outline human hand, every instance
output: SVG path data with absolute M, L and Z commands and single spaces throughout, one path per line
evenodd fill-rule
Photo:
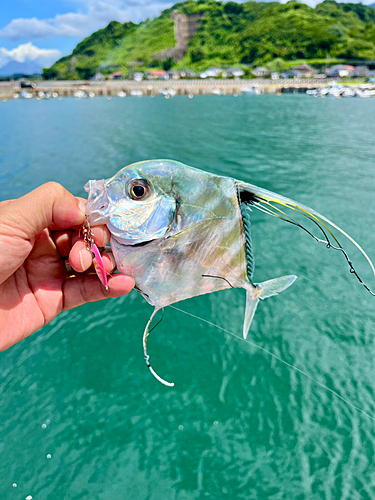
M 64 261 L 69 257 L 69 263 L 74 270 L 80 273 L 89 269 L 92 264 L 92 256 L 77 233 L 85 218 L 85 201 L 76 198 L 59 184 L 51 182 L 42 186 L 17 200 L 0 202 L 0 351 L 6 349 L 29 335 L 49 322 L 61 312 L 81 305 L 85 303 L 126 294 L 134 287 L 134 280 L 130 277 L 118 274 L 108 278 L 109 291 L 105 291 L 96 275 L 77 275 L 69 278 Z M 109 231 L 104 227 L 94 227 L 93 231 L 96 245 L 101 248 L 109 242 Z M 103 254 L 103 262 L 108 274 L 114 270 L 115 264 L 112 255 Z

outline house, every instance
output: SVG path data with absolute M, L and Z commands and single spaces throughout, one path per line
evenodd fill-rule
M 357 77 L 367 76 L 369 72 L 369 68 L 366 66 L 356 66 L 354 71 L 353 76 L 359 76 Z
M 276 72 L 272 72 L 271 75 L 271 79 L 274 80 L 278 80 L 280 77 L 280 73 Z
M 129 74 L 129 79 L 139 82 L 143 80 L 144 76 L 145 75 L 141 72 L 133 72 Z
M 240 68 L 232 67 L 234 68 L 230 68 L 225 71 L 227 77 L 230 77 L 239 78 L 245 74 L 243 70 Z M 224 73 L 223 76 L 224 78 Z
M 176 80 L 180 79 L 180 72 L 178 71 L 169 70 L 167 73 L 169 79 Z
M 149 79 L 163 79 L 167 74 L 168 73 L 164 70 L 150 70 L 149 72 L 148 70 L 147 77 Z
M 269 75 L 270 73 L 271 72 L 267 69 L 269 68 L 262 67 L 258 67 L 252 70 L 252 74 L 256 76 L 257 77 L 264 77 Z
M 200 73 L 199 77 L 204 79 L 207 78 L 213 78 L 218 77 L 223 70 L 222 68 L 212 67 L 201 73 Z
M 329 77 L 346 77 L 351 76 L 354 74 L 355 68 L 354 66 L 348 65 L 335 65 L 327 69 L 326 74 Z
M 296 65 L 291 68 L 292 71 L 297 71 L 299 76 L 303 77 L 310 78 L 314 75 L 314 71 L 312 67 L 309 64 L 305 63 L 304 64 Z
M 124 78 L 123 74 L 120 72 L 115 72 L 108 76 L 110 77 L 107 77 L 111 80 L 120 80 Z
M 91 79 L 91 80 L 96 81 L 104 81 L 105 79 L 104 75 L 100 72 L 97 72 Z

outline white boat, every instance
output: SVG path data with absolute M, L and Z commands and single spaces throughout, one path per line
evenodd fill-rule
M 306 95 L 310 95 L 315 96 L 319 93 L 319 90 L 317 89 L 310 89 L 306 91 Z
M 355 89 L 349 88 L 344 88 L 344 90 L 341 95 L 343 96 L 341 97 L 355 97 L 356 95 L 357 94 Z
M 168 88 L 170 89 L 163 89 L 159 91 L 160 94 L 165 96 L 166 98 L 168 95 L 168 99 L 170 97 L 174 97 L 176 95 L 176 91 L 174 89 Z
M 139 90 L 132 90 L 130 93 L 131 97 L 132 96 L 140 97 L 143 96 L 143 91 Z
M 224 94 L 223 90 L 219 89 L 213 89 L 212 92 L 213 95 L 224 95 Z
M 95 93 L 91 91 L 88 93 L 89 98 L 94 98 L 95 97 Z
M 83 90 L 79 90 L 74 92 L 74 97 L 75 97 L 79 99 L 84 98 L 88 97 L 87 96 L 86 92 L 82 91 Z
M 17 93 L 16 92 L 13 96 L 14 99 L 18 99 L 19 98 L 19 94 Z
M 356 93 L 358 97 L 362 98 L 366 98 L 375 97 L 375 90 L 370 90 L 366 89 L 366 90 L 357 89 Z
M 126 92 L 122 91 L 118 91 L 120 92 L 117 92 L 117 96 L 121 98 L 127 97 L 125 96 L 127 95 Z
M 254 87 L 250 86 L 251 87 L 246 87 L 240 88 L 240 92 L 243 94 L 250 95 L 259 95 L 257 91 Z
M 58 98 L 59 96 L 60 95 L 56 92 L 52 92 L 52 97 L 54 98 Z
M 20 97 L 27 99 L 32 98 L 33 96 L 33 94 L 29 92 L 21 92 L 20 95 Z

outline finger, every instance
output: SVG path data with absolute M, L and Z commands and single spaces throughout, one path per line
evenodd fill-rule
M 105 270 L 107 274 L 111 274 L 116 268 L 116 263 L 113 255 L 111 251 L 104 251 L 101 256 L 102 256 L 103 263 Z
M 64 298 L 64 304 L 63 309 L 66 310 L 82 305 L 88 302 L 92 302 L 112 297 L 118 297 L 129 293 L 134 286 L 134 281 L 131 277 L 122 275 L 117 275 L 109 278 L 108 283 L 109 290 L 107 292 L 95 276 L 83 276 L 69 279 L 65 281 L 63 290 Z
M 48 227 L 54 226 L 60 229 L 65 229 L 80 225 L 83 223 L 85 215 L 85 205 L 59 184 L 54 182 L 50 182 L 41 186 L 24 196 L 2 206 L 0 210 L 0 228 L 1 234 L 13 236 L 29 240 L 37 235 L 44 229 Z
M 66 231 L 55 231 L 51 232 L 51 235 L 54 241 L 59 253 L 62 257 L 66 257 L 68 256 L 72 246 L 72 236 L 73 232 L 72 230 L 68 230 Z
M 91 267 L 93 263 L 92 254 L 89 250 L 87 250 L 86 246 L 83 240 L 78 240 L 73 246 L 70 251 L 69 256 L 69 262 L 72 268 L 76 271 L 80 273 L 84 272 Z

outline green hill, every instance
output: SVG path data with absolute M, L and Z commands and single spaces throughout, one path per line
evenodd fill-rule
M 313 8 L 293 0 L 284 5 L 276 2 L 264 3 L 251 1 L 239 4 L 231 1 L 226 3 L 209 0 L 188 1 L 177 3 L 157 18 L 136 24 L 130 22 L 122 24 L 113 20 L 106 28 L 96 32 L 78 44 L 71 55 L 62 58 L 44 73 L 46 78 L 88 78 L 99 70 L 106 74 L 117 70 L 127 73 L 135 68 L 186 68 L 201 70 L 214 65 L 229 66 L 241 63 L 272 66 L 276 61 L 279 67 L 286 67 L 297 60 L 354 59 L 375 59 L 375 8 L 361 4 L 337 3 L 332 0 L 326 0 Z M 176 13 L 180 15 L 179 19 L 191 22 L 189 34 L 184 27 L 175 40 Z

